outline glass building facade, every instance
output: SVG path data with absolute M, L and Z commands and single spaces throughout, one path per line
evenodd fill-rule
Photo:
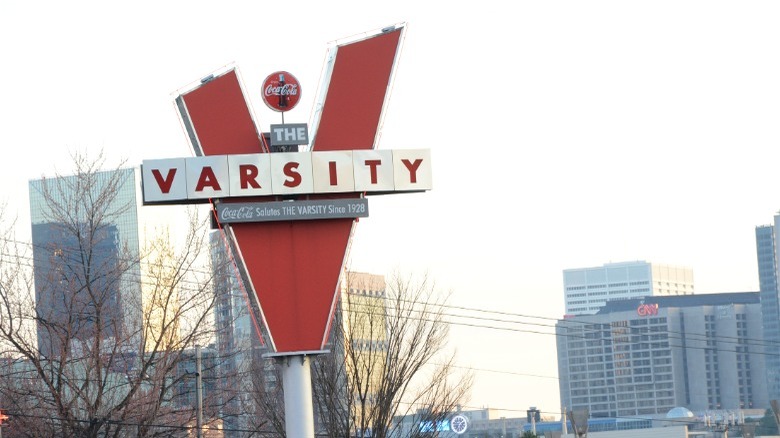
M 767 372 L 767 386 L 770 400 L 780 399 L 780 309 L 778 285 L 777 244 L 777 238 L 776 231 L 780 215 L 775 215 L 774 220 L 774 225 L 757 226 L 755 231 L 758 269 L 764 337 L 767 342 L 766 366 Z
M 136 182 L 135 169 L 129 168 L 88 174 L 33 180 L 29 182 L 29 191 L 33 252 L 36 310 L 39 316 L 37 327 L 39 350 L 45 356 L 53 354 L 68 346 L 62 344 L 59 332 L 69 326 L 69 341 L 84 341 L 98 334 L 136 346 L 135 338 L 140 338 L 141 318 L 140 310 L 141 298 Z
M 252 429 L 253 423 L 248 414 L 254 411 L 252 393 L 257 390 L 253 385 L 262 383 L 269 389 L 282 382 L 275 381 L 277 376 L 273 369 L 273 360 L 263 360 L 262 355 L 269 352 L 262 343 L 250 310 L 250 298 L 243 288 L 237 265 L 230 259 L 225 238 L 221 231 L 213 231 L 210 235 L 210 254 L 212 266 L 214 270 L 214 288 L 216 296 L 215 320 L 216 324 L 216 352 L 219 358 L 219 377 L 222 390 L 235 395 L 228 398 L 222 409 L 226 437 L 244 437 L 245 433 L 239 432 Z

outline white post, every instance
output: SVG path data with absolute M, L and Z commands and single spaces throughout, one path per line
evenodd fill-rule
M 197 438 L 202 438 L 203 422 L 203 404 L 202 381 L 202 365 L 201 350 L 199 345 L 196 345 L 196 404 L 197 402 L 196 411 L 196 428 L 197 426 L 196 434 Z
M 309 357 L 305 355 L 285 356 L 285 362 L 283 366 L 283 387 L 285 411 L 285 426 L 286 436 L 292 438 L 314 438 L 311 373 Z

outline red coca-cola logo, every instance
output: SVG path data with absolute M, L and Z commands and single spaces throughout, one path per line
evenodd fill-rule
M 291 74 L 285 71 L 279 71 L 271 74 L 264 80 L 262 88 L 262 94 L 263 100 L 267 106 L 273 110 L 281 112 L 288 111 L 296 106 L 300 98 L 301 92 L 301 88 L 297 79 Z

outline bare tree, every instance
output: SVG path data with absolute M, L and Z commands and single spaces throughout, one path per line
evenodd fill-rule
M 418 280 L 396 274 L 385 284 L 384 277 L 358 273 L 346 273 L 339 311 L 331 339 L 332 354 L 320 356 L 313 363 L 314 396 L 322 427 L 330 437 L 363 437 L 416 436 L 417 431 L 402 431 L 393 421 L 396 416 L 416 413 L 425 421 L 442 421 L 464 400 L 471 388 L 472 378 L 470 374 L 456 375 L 454 365 L 454 352 L 447 353 L 448 325 L 444 319 L 445 296 L 440 294 L 426 276 Z
M 167 234 L 151 240 L 142 252 L 136 240 L 137 232 L 135 196 L 127 197 L 129 185 L 134 185 L 133 170 L 119 167 L 107 172 L 99 170 L 104 163 L 101 155 L 96 161 L 74 155 L 75 174 L 31 182 L 31 201 L 33 209 L 33 254 L 10 239 L 2 240 L 0 251 L 0 344 L 5 348 L 0 369 L 0 402 L 13 415 L 12 426 L 3 432 L 9 436 L 121 437 L 130 436 L 187 436 L 195 415 L 195 407 L 182 407 L 176 400 L 183 381 L 192 377 L 182 372 L 182 363 L 191 360 L 188 348 L 206 343 L 214 330 L 208 319 L 215 301 L 211 288 L 211 270 L 204 261 L 206 222 L 193 213 L 178 246 Z

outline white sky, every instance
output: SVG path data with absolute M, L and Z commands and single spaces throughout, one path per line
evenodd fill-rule
M 408 28 L 379 145 L 380 149 L 431 148 L 435 190 L 422 194 L 370 198 L 371 216 L 359 223 L 353 244 L 351 267 L 376 273 L 428 271 L 457 306 L 558 319 L 563 313 L 562 269 L 634 260 L 689 266 L 694 270 L 697 293 L 758 290 L 754 226 L 769 223 L 780 205 L 776 170 L 780 161 L 780 25 L 780 3 L 769 1 L 569 1 L 513 2 L 485 0 L 464 7 L 452 2 L 391 1 L 255 2 L 244 1 L 76 2 L 3 0 L 0 6 L 0 144 L 6 152 L 0 171 L 6 213 L 19 216 L 19 235 L 29 235 L 28 180 L 56 170 L 68 173 L 71 151 L 105 152 L 113 166 L 121 157 L 136 166 L 144 159 L 180 157 L 191 153 L 172 102 L 177 90 L 228 64 L 237 65 L 262 129 L 281 118 L 263 105 L 259 92 L 262 79 L 275 70 L 286 70 L 298 77 L 304 91 L 300 105 L 284 117 L 286 122 L 307 122 L 329 42 L 404 21 Z M 547 412 L 559 411 L 555 341 L 550 328 L 517 323 L 514 331 L 455 325 L 451 333 L 463 366 L 479 369 L 469 406 L 509 409 L 507 416 L 523 416 L 530 405 Z M 470 318 L 462 322 L 498 327 L 500 322 Z M 520 317 L 471 312 L 472 316 L 516 320 Z

